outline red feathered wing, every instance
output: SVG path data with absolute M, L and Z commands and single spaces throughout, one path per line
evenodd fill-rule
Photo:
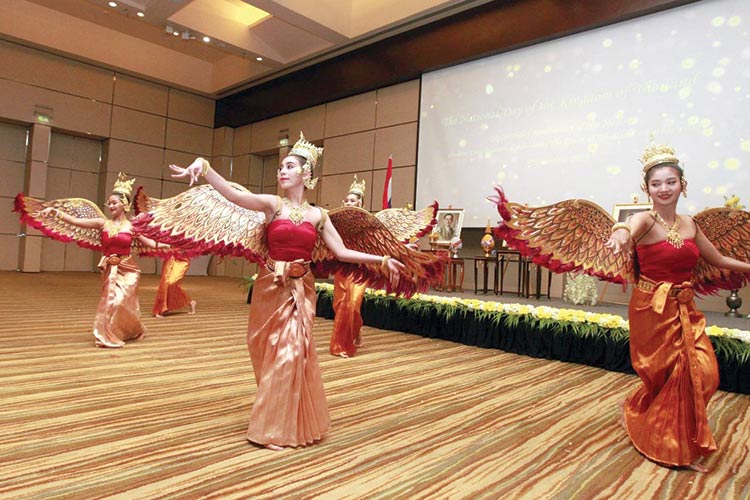
M 410 243 L 413 238 L 419 238 L 429 233 L 437 222 L 436 217 L 438 209 L 438 204 L 436 200 L 435 202 L 421 210 L 417 211 L 405 209 L 389 209 L 381 210 L 373 215 L 382 222 L 385 227 L 400 241 L 404 243 Z
M 446 258 L 429 253 L 411 250 L 377 218 L 365 210 L 353 207 L 344 207 L 331 210 L 328 215 L 347 248 L 376 255 L 388 255 L 402 262 L 406 267 L 400 278 L 397 289 L 390 288 L 388 275 L 379 264 L 358 265 L 337 261 L 320 237 L 313 252 L 312 259 L 316 266 L 316 275 L 340 272 L 349 275 L 357 282 L 366 284 L 368 287 L 385 289 L 389 293 L 394 293 L 408 297 L 418 292 L 426 291 L 430 284 L 442 282 Z
M 597 205 L 585 200 L 573 199 L 542 207 L 529 207 L 508 201 L 502 189 L 496 188 L 497 196 L 489 199 L 496 204 L 503 221 L 495 230 L 496 237 L 506 241 L 509 247 L 516 249 L 524 256 L 531 258 L 533 262 L 558 273 L 578 271 L 615 283 L 633 282 L 634 278 L 632 254 L 622 253 L 616 254 L 604 245 L 609 238 L 614 220 L 609 213 Z
M 145 210 L 133 222 L 135 230 L 146 236 L 179 249 L 179 253 L 188 257 L 193 257 L 208 253 L 218 255 L 243 257 L 253 262 L 263 264 L 267 255 L 267 248 L 265 242 L 265 217 L 263 213 L 243 208 L 227 200 L 210 185 L 201 185 L 189 189 L 173 197 L 162 199 L 148 198 L 142 190 L 137 191 L 136 204 L 139 210 Z M 232 183 L 235 189 L 247 191 L 242 186 Z
M 693 217 L 695 221 L 709 241 L 714 245 L 721 254 L 746 262 L 750 262 L 750 212 L 731 208 L 722 207 L 708 209 L 700 212 Z M 721 289 L 729 290 L 742 288 L 750 282 L 750 274 L 732 271 L 711 265 L 702 256 L 694 269 L 692 279 L 696 292 L 703 294 L 714 294 Z

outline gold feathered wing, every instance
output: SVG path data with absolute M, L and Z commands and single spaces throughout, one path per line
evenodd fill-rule
M 395 209 L 385 209 L 373 214 L 398 240 L 408 244 L 414 238 L 418 238 L 430 232 L 436 223 L 436 216 L 439 203 L 435 202 L 421 210 L 417 211 L 399 208 Z
M 700 212 L 693 217 L 695 221 L 709 241 L 714 245 L 721 254 L 745 262 L 750 262 L 750 213 L 743 210 L 722 207 L 708 209 Z M 701 256 L 693 272 L 692 281 L 696 292 L 703 294 L 714 294 L 720 289 L 740 289 L 750 282 L 750 274 L 731 271 L 711 265 Z
M 495 229 L 496 236 L 506 241 L 509 247 L 516 249 L 525 257 L 530 257 L 533 262 L 556 272 L 579 271 L 609 281 L 619 283 L 633 282 L 634 278 L 632 255 L 624 252 L 615 255 L 613 250 L 604 246 L 610 235 L 614 219 L 601 207 L 588 201 L 578 199 L 568 200 L 542 207 L 529 207 L 508 201 L 502 189 L 497 188 L 498 197 L 491 197 L 504 221 Z
M 313 251 L 312 259 L 316 266 L 316 275 L 340 272 L 348 275 L 358 282 L 373 288 L 383 288 L 389 293 L 410 296 L 417 292 L 426 291 L 431 283 L 441 283 L 446 259 L 433 254 L 411 250 L 378 219 L 367 211 L 357 207 L 341 207 L 326 213 L 348 249 L 378 255 L 388 255 L 402 262 L 407 268 L 403 271 L 396 289 L 390 286 L 387 272 L 378 264 L 361 265 L 344 263 L 337 260 L 320 237 Z
M 265 242 L 265 217 L 263 213 L 243 208 L 229 201 L 209 185 L 201 185 L 189 189 L 173 197 L 162 199 L 149 198 L 141 189 L 136 195 L 138 210 L 144 210 L 133 222 L 136 231 L 157 241 L 165 243 L 179 249 L 180 253 L 192 257 L 208 253 L 218 255 L 243 257 L 253 262 L 264 263 L 267 255 L 267 248 Z M 231 183 L 234 189 L 248 191 L 243 186 Z
M 72 216 L 85 219 L 108 219 L 95 203 L 83 198 L 66 198 L 47 201 L 23 195 L 19 192 L 14 201 L 14 211 L 19 213 L 22 222 L 40 231 L 46 236 L 62 242 L 73 242 L 82 247 L 101 251 L 101 230 L 97 228 L 84 228 L 65 222 L 61 219 L 54 217 L 43 217 L 38 213 L 49 206 Z

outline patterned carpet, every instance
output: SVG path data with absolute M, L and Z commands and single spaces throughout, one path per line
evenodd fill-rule
M 99 275 L 86 273 L 25 274 L 0 272 L 0 368 L 2 372 L 0 424 L 0 498 L 342 498 L 665 499 L 750 498 L 750 396 L 720 392 L 714 398 L 708 412 L 720 451 L 703 463 L 712 470 L 707 475 L 666 469 L 648 462 L 632 448 L 618 423 L 617 403 L 638 384 L 635 377 L 588 367 L 526 357 L 365 327 L 362 353 L 353 359 L 335 358 L 326 353 L 332 322 L 318 318 L 315 333 L 333 424 L 329 437 L 312 447 L 275 452 L 251 446 L 243 436 L 255 388 L 244 339 L 248 306 L 238 280 L 188 276 L 185 289 L 198 301 L 198 315 L 177 314 L 164 319 L 146 318 L 147 337 L 120 350 L 94 349 L 90 329 L 99 290 Z M 156 277 L 145 276 L 141 288 L 141 307 L 149 312 L 157 285 Z

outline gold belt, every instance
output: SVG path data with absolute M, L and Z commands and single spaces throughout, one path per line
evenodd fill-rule
M 129 256 L 127 255 L 121 255 L 113 254 L 115 255 L 110 255 L 106 257 L 106 260 L 107 264 L 112 265 L 119 265 L 119 263 L 123 260 Z
M 656 290 L 659 284 L 651 281 L 647 281 L 642 279 L 638 279 L 640 280 L 636 283 L 636 287 L 645 291 L 652 292 Z M 691 287 L 677 286 L 673 286 L 669 291 L 669 296 L 675 297 L 682 291 L 690 288 Z
M 287 276 L 291 278 L 299 278 L 305 275 L 310 269 L 310 262 L 288 262 L 288 269 Z M 269 270 L 273 272 L 276 266 L 277 261 L 271 259 L 267 259 L 266 265 Z

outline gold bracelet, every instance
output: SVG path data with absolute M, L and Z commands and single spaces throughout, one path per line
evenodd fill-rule
M 58 210 L 60 209 L 55 208 L 54 211 L 54 217 L 58 219 L 63 219 L 64 215 Z
M 613 225 L 611 231 L 613 234 L 616 230 L 620 229 L 624 229 L 628 231 L 628 233 L 631 233 L 631 227 L 628 223 L 622 222 L 618 222 Z
M 387 263 L 391 258 L 390 256 L 386 255 L 385 255 L 382 257 L 381 266 L 382 269 L 386 269 L 387 267 Z
M 202 165 L 201 176 L 204 177 L 207 175 L 208 171 L 211 167 L 210 168 L 210 163 L 206 160 L 202 158 L 201 157 Z

